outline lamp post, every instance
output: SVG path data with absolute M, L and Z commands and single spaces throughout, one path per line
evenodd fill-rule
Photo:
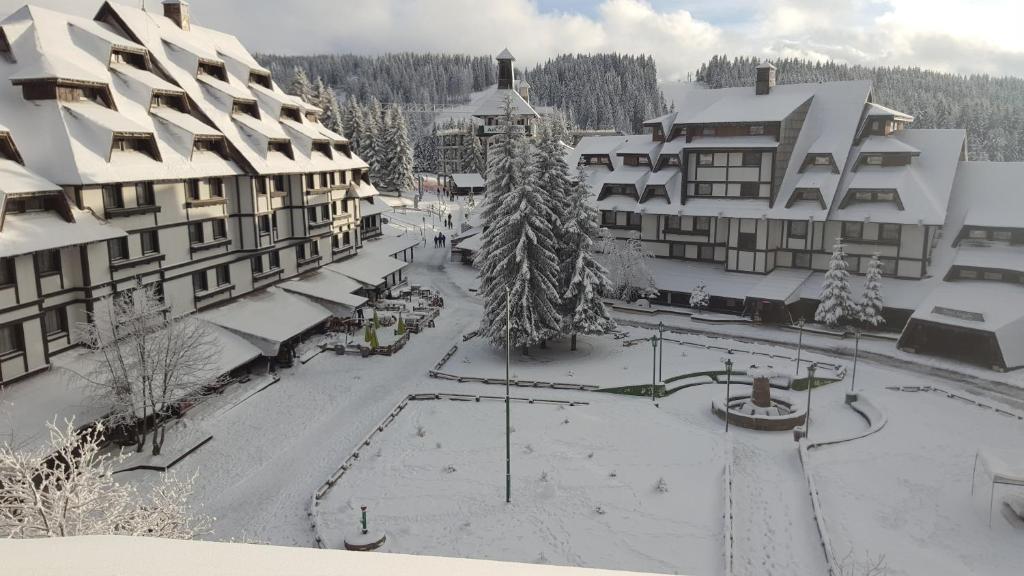
M 652 349 L 652 384 L 651 397 L 652 401 L 656 401 L 657 364 L 658 337 L 653 335 L 651 336 Z
M 724 406 L 725 412 L 726 431 L 728 434 L 730 419 L 730 408 L 729 403 L 731 388 L 731 376 L 733 365 L 731 358 L 727 358 L 725 362 L 727 381 L 726 397 Z
M 659 329 L 659 342 L 661 347 L 659 351 L 658 366 L 658 382 L 662 381 L 663 377 L 663 362 L 664 340 L 663 334 L 665 329 L 665 326 L 663 322 L 659 322 L 658 331 Z
M 808 368 L 807 391 L 808 389 L 807 403 L 805 419 L 805 438 L 809 438 L 809 432 L 811 409 L 811 393 L 813 389 L 814 376 L 816 369 L 816 363 L 811 363 Z
M 511 488 L 510 439 L 510 366 L 511 340 L 510 336 L 511 328 L 510 320 L 511 316 L 510 311 L 510 293 L 509 288 L 506 288 L 506 396 L 505 400 L 506 408 L 506 493 L 506 503 L 511 503 Z
M 855 336 L 855 353 L 853 363 L 850 392 L 853 393 L 855 389 L 856 372 L 859 353 L 859 346 L 860 330 L 856 328 L 854 332 Z
M 798 349 L 796 359 L 796 372 L 795 377 L 799 378 L 799 371 L 801 355 L 802 347 L 802 335 L 804 327 L 805 321 L 803 317 L 801 317 L 798 323 L 799 330 L 798 339 Z

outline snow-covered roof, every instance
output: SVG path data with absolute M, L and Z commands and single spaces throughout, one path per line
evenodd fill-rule
M 68 222 L 59 213 L 52 211 L 44 211 L 9 214 L 5 216 L 0 234 L 0 257 L 9 257 L 62 247 L 83 245 L 128 236 L 125 231 L 100 220 L 91 213 L 70 207 L 74 222 Z
M 493 88 L 491 93 L 483 99 L 479 106 L 472 114 L 477 117 L 500 116 L 504 114 L 506 98 L 511 98 L 513 108 L 512 112 L 514 116 L 527 116 L 540 117 L 536 111 L 517 91 L 509 89 L 501 89 Z
M 865 138 L 860 145 L 860 154 L 873 154 L 902 153 L 914 155 L 919 155 L 921 151 L 898 137 L 900 131 L 891 136 L 872 135 Z
M 482 246 L 482 234 L 475 234 L 464 239 L 457 245 L 457 249 L 468 252 L 474 253 L 479 251 Z
M 866 114 L 869 117 L 887 117 L 891 116 L 903 121 L 910 122 L 914 120 L 913 116 L 904 113 L 881 105 L 876 103 L 868 103 Z
M 367 303 L 367 298 L 352 293 L 363 287 L 359 283 L 345 276 L 324 270 L 318 270 L 294 280 L 283 283 L 281 287 L 284 291 L 303 296 L 331 311 L 335 316 L 346 317 L 355 309 Z
M 950 221 L 947 227 L 947 237 L 952 242 L 961 225 L 968 226 L 992 228 L 1024 228 L 1024 222 L 1021 217 L 1024 212 L 1024 162 L 961 162 L 957 171 L 953 193 L 950 203 Z
M 360 199 L 359 203 L 360 205 L 360 216 L 364 218 L 370 216 L 380 214 L 386 211 L 389 207 L 382 202 L 373 202 L 373 198 L 368 199 Z
M 335 273 L 342 274 L 359 282 L 368 287 L 376 287 L 384 283 L 384 278 L 408 266 L 407 262 L 397 260 L 390 257 L 382 257 L 378 254 L 367 253 L 365 249 L 352 257 L 342 261 L 325 266 L 325 269 Z
M 0 157 L 0 194 L 4 195 L 21 193 L 44 192 L 61 191 L 60 187 L 29 170 L 17 162 Z
M 795 303 L 800 297 L 800 289 L 812 274 L 811 270 L 786 268 L 777 268 L 768 274 L 753 288 L 747 293 L 747 298 L 775 302 L 781 302 L 787 305 Z
M 507 47 L 506 47 L 496 56 L 496 60 L 515 60 L 515 57 L 511 53 Z
M 1024 247 L 998 242 L 965 239 L 960 242 L 953 260 L 953 266 L 995 270 L 1006 270 L 1024 272 Z
M 332 314 L 322 306 L 303 298 L 293 295 L 278 288 L 269 288 L 232 301 L 226 305 L 200 313 L 201 318 L 238 334 L 260 349 L 264 356 L 272 357 L 277 355 L 282 343 L 329 319 Z
M 712 90 L 694 90 L 689 92 L 683 105 L 676 103 L 678 112 L 674 124 L 693 124 L 771 122 L 782 121 L 802 105 L 816 95 L 819 84 L 793 84 L 773 87 L 768 95 L 759 95 L 750 87 L 727 88 Z
M 457 188 L 483 188 L 487 185 L 482 175 L 475 173 L 460 173 L 458 174 L 452 174 L 451 177 L 454 183 Z
M 395 236 L 384 236 L 364 242 L 361 251 L 363 253 L 376 256 L 382 259 L 393 257 L 408 249 L 413 248 L 421 244 L 422 240 L 417 234 L 407 232 L 401 235 Z
M 643 126 L 648 127 L 653 127 L 657 126 L 662 128 L 663 134 L 668 135 L 671 131 L 674 122 L 677 116 L 677 113 L 673 111 L 658 117 L 643 122 Z
M 657 157 L 660 148 L 662 143 L 654 140 L 649 134 L 641 134 L 627 136 L 621 146 L 616 149 L 615 154 L 620 155 L 646 155 L 653 158 Z

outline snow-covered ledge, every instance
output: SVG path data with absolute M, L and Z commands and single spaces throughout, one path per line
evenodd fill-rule
M 222 576 L 226 575 L 277 576 L 284 574 L 300 574 L 304 576 L 334 576 L 340 574 L 357 574 L 361 576 L 638 576 L 642 573 L 428 556 L 377 553 L 200 541 L 184 541 L 122 536 L 84 536 L 80 537 L 20 540 L 0 540 L 0 555 L 3 559 L 4 573 L 55 576 L 100 576 L 128 574 L 135 576 Z

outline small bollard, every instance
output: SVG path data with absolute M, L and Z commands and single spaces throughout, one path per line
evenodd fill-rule
M 367 522 L 367 508 L 365 505 L 361 507 L 361 531 L 364 535 L 368 533 Z

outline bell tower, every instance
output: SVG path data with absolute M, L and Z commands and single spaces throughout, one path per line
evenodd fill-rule
M 506 47 L 496 58 L 498 62 L 498 90 L 509 90 L 514 89 L 515 84 L 513 63 L 515 59 Z

